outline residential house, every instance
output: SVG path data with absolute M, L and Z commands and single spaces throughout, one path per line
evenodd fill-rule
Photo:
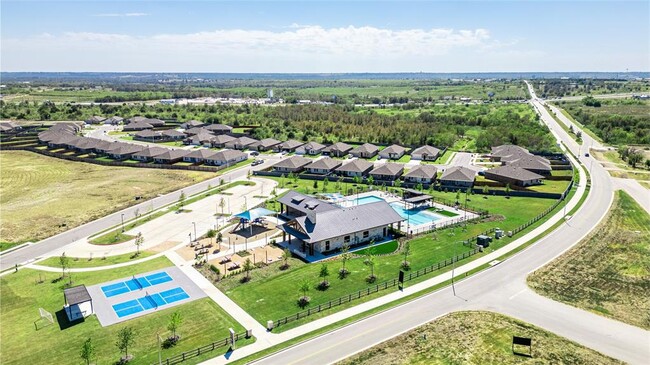
M 364 143 L 364 144 L 355 148 L 351 150 L 350 149 L 350 154 L 355 157 L 360 158 L 364 158 L 368 159 L 373 157 L 377 155 L 379 151 L 378 147 L 372 144 L 368 143 Z
M 323 149 L 322 154 L 337 157 L 343 157 L 348 155 L 349 153 L 353 148 L 353 147 L 345 143 L 341 142 L 337 142 Z
M 196 164 L 204 163 L 208 159 L 213 157 L 217 152 L 212 150 L 206 149 L 198 149 L 193 151 L 183 156 L 183 162 L 190 162 Z
M 388 162 L 372 169 L 369 174 L 373 177 L 375 181 L 393 181 L 399 178 L 403 174 L 404 170 L 404 165 L 402 164 Z
M 545 176 L 550 176 L 552 172 L 552 168 L 550 162 L 546 159 L 540 156 L 531 155 L 529 156 L 524 156 L 511 162 L 507 162 L 506 165 L 507 166 L 522 168 L 534 173 Z
M 98 155 L 106 155 L 110 150 L 114 148 L 114 146 L 122 142 L 115 142 L 104 140 L 99 140 L 94 148 L 95 153 Z
M 322 151 L 326 146 L 322 144 L 315 142 L 309 142 L 297 148 L 296 147 L 295 153 L 301 155 L 317 155 L 322 152 Z
M 212 146 L 216 148 L 224 148 L 226 144 L 227 143 L 232 141 L 236 138 L 229 135 L 223 134 L 219 134 L 221 135 L 216 135 L 212 140 Z
M 271 150 L 278 145 L 282 143 L 282 142 L 272 138 L 265 138 L 252 145 L 251 144 L 251 148 L 261 152 L 262 151 L 267 151 Z
M 161 132 L 148 129 L 146 130 L 139 131 L 133 135 L 133 139 L 136 140 L 150 142 L 159 142 L 163 140 L 163 136 Z
M 225 143 L 225 147 L 227 148 L 239 150 L 243 150 L 248 148 L 250 146 L 260 141 L 249 137 L 243 136 L 242 137 L 236 138 L 230 141 Z
M 523 168 L 506 165 L 505 166 L 501 166 L 491 169 L 485 171 L 485 178 L 487 179 L 496 181 L 513 186 L 522 186 L 522 187 L 542 184 L 542 180 L 544 176 L 535 173 Z
M 274 151 L 278 152 L 282 151 L 287 152 L 295 152 L 296 149 L 304 144 L 303 142 L 300 142 L 296 140 L 290 139 L 280 144 L 274 148 Z
M 212 132 L 211 132 L 205 128 L 201 127 L 194 127 L 192 128 L 191 128 L 184 130 L 184 133 L 189 136 L 195 135 L 198 134 L 207 133 L 212 134 Z
M 154 157 L 154 162 L 160 164 L 172 164 L 181 161 L 183 157 L 190 153 L 190 151 L 179 149 L 172 150 L 168 150 L 164 153 Z
M 155 118 L 148 118 L 144 120 L 141 122 L 149 124 L 156 128 L 165 126 L 165 122 L 162 120 Z
M 227 134 L 232 133 L 233 129 L 233 127 L 227 125 L 221 124 L 211 124 L 204 126 L 204 128 L 213 133 L 218 135 L 219 134 Z
M 135 116 L 130 118 L 129 118 L 126 120 L 127 124 L 134 123 L 142 122 L 143 121 L 147 119 L 149 119 L 148 118 L 141 116 Z
M 87 124 L 102 124 L 107 118 L 100 116 L 93 116 L 83 121 Z
M 280 209 L 279 213 L 287 217 L 292 218 L 303 216 L 313 212 L 317 213 L 326 211 L 337 210 L 341 208 L 332 203 L 320 200 L 310 196 L 291 190 L 276 200 L 280 205 Z
M 473 186 L 476 174 L 474 170 L 464 167 L 460 166 L 453 166 L 455 167 L 450 167 L 445 170 L 439 179 L 441 186 L 445 187 L 456 188 L 470 188 Z
M 121 160 L 128 159 L 135 153 L 142 151 L 145 147 L 140 145 L 125 143 L 117 142 L 111 149 L 106 152 L 112 158 L 117 160 Z
M 23 129 L 20 125 L 12 121 L 9 121 L 5 122 L 0 122 L 0 132 L 5 133 L 15 133 Z
M 315 174 L 324 175 L 332 173 L 336 168 L 340 167 L 342 163 L 340 160 L 336 160 L 329 157 L 325 157 L 317 160 L 306 166 L 307 173 Z
M 395 223 L 399 224 L 404 220 L 385 200 L 346 208 L 337 207 L 323 211 L 308 211 L 306 215 L 299 216 L 278 227 L 283 231 L 283 240 L 287 240 L 291 246 L 293 239 L 297 239 L 301 251 L 313 256 L 316 252 L 325 253 L 338 249 L 346 245 L 354 246 L 372 241 L 381 241 L 390 235 L 390 229 Z
M 180 127 L 185 130 L 197 127 L 203 127 L 205 124 L 202 122 L 195 120 L 190 120 L 186 122 L 181 124 Z
M 232 165 L 245 160 L 249 157 L 246 153 L 236 150 L 232 150 L 228 149 L 217 152 L 209 157 L 205 158 L 205 164 L 218 166 L 225 165 Z
M 413 183 L 431 184 L 435 182 L 437 175 L 437 168 L 432 165 L 417 165 L 407 172 L 404 176 L 405 181 Z
M 184 140 L 184 144 L 188 145 L 203 146 L 210 147 L 215 136 L 213 134 L 209 133 L 198 133 L 200 134 L 193 135 L 189 137 Z
M 61 134 L 54 135 L 47 143 L 50 148 L 66 148 L 68 147 L 68 143 L 75 141 L 79 138 L 82 138 L 75 135 L 67 134 L 59 133 Z
M 296 173 L 302 171 L 306 166 L 310 164 L 313 160 L 299 156 L 292 156 L 292 157 L 284 159 L 277 163 L 272 166 L 273 171 L 289 173 L 290 172 Z
M 134 153 L 131 157 L 134 160 L 145 162 L 149 162 L 154 160 L 154 157 L 161 155 L 170 150 L 162 147 L 152 146 L 154 147 L 148 147 L 139 152 Z
M 153 125 L 143 121 L 141 122 L 132 122 L 128 124 L 123 127 L 123 131 L 139 131 L 147 129 L 153 129 Z
M 388 147 L 387 147 L 379 152 L 379 156 L 383 159 L 387 159 L 396 160 L 400 159 L 406 153 L 406 149 L 400 145 L 394 144 Z
M 173 129 L 162 130 L 161 133 L 164 141 L 173 141 L 182 140 L 186 138 L 186 134 L 180 131 Z
M 124 123 L 124 118 L 118 116 L 115 116 L 108 118 L 102 122 L 106 125 L 119 125 Z
M 370 171 L 374 168 L 374 165 L 370 162 L 363 160 L 359 160 L 357 159 L 335 169 L 336 174 L 341 175 L 347 177 L 362 177 L 367 176 Z
M 411 152 L 411 159 L 415 160 L 432 161 L 436 160 L 439 157 L 441 150 L 437 148 L 428 145 L 424 145 L 415 149 Z

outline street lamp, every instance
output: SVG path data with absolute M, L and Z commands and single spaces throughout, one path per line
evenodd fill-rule
M 196 227 L 196 223 L 194 222 L 192 222 L 194 229 L 194 235 L 195 241 L 198 239 L 197 234 Z
M 121 214 L 121 218 L 122 232 L 124 232 L 125 231 L 124 226 L 124 213 Z

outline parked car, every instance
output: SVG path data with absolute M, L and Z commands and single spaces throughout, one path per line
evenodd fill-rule
M 264 161 L 260 160 L 254 160 L 252 164 L 252 166 L 254 166 L 264 163 Z
M 254 151 L 249 154 L 252 156 L 258 156 L 260 153 L 258 151 Z
M 585 153 L 585 157 L 589 157 L 590 156 L 589 153 Z

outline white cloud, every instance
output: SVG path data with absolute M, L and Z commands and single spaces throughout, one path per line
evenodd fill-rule
M 379 72 L 402 71 L 470 71 L 457 68 L 472 65 L 472 61 L 491 54 L 512 52 L 515 43 L 493 39 L 488 30 L 479 28 L 459 30 L 442 28 L 394 30 L 369 26 L 353 26 L 334 28 L 324 28 L 320 26 L 295 24 L 280 31 L 229 29 L 180 34 L 161 34 L 146 36 L 90 32 L 70 32 L 4 40 L 1 53 L 5 70 L 116 71 L 188 71 L 239 72 Z
M 146 16 L 150 15 L 146 13 L 141 13 L 136 12 L 132 13 L 107 13 L 97 14 L 93 16 L 100 17 L 139 17 Z

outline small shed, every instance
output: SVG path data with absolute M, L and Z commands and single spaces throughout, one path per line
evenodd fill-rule
M 484 247 L 489 247 L 491 240 L 492 242 L 492 237 L 485 235 L 480 235 L 478 236 L 477 237 L 477 245 Z
M 64 289 L 64 294 L 65 302 L 64 309 L 70 321 L 75 321 L 89 316 L 93 314 L 94 310 L 91 297 L 85 285 L 76 286 Z

